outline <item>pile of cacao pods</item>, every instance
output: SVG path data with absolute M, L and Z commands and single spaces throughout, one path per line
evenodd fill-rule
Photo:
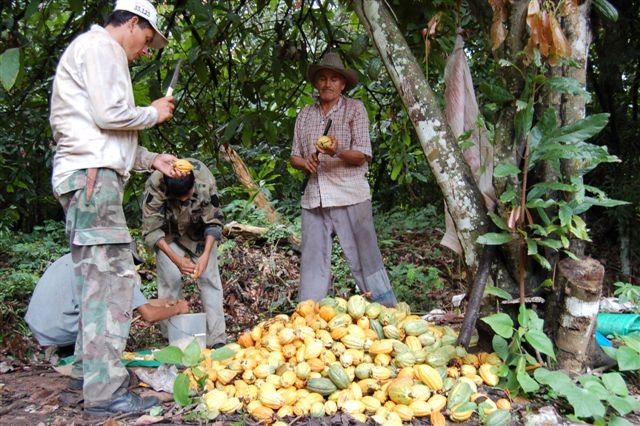
M 199 367 L 185 370 L 194 391 L 204 382 L 203 402 L 210 413 L 232 413 L 243 409 L 263 423 L 283 425 L 288 416 L 329 416 L 341 411 L 364 423 L 371 419 L 381 425 L 400 425 L 413 419 L 429 416 L 430 424 L 445 425 L 447 416 L 452 422 L 464 422 L 477 412 L 483 424 L 493 426 L 511 424 L 510 401 L 503 398 L 495 400 L 477 390 L 479 385 L 496 386 L 499 381 L 496 368 L 503 362 L 495 353 L 468 354 L 462 347 L 455 346 L 457 335 L 451 327 L 435 325 L 410 312 L 409 306 L 402 301 L 394 309 L 370 302 L 358 294 L 346 299 L 340 298 L 325 298 L 319 302 L 309 301 L 300 302 L 292 315 L 279 315 L 264 321 L 240 335 L 237 342 L 207 353 Z

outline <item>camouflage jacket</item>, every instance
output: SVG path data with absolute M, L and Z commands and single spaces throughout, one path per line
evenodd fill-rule
M 175 241 L 195 255 L 202 253 L 205 235 L 212 235 L 219 241 L 223 224 L 223 216 L 219 203 L 215 178 L 205 164 L 197 160 L 189 158 L 194 167 L 195 187 L 191 198 L 184 202 L 168 199 L 165 195 L 165 186 L 162 172 L 156 171 L 146 180 L 143 208 L 143 222 L 142 231 L 145 244 L 153 249 L 159 241 L 164 238 L 168 243 Z

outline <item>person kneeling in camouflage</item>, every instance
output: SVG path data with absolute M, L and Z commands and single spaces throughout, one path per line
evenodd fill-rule
M 226 330 L 223 306 L 223 292 L 217 263 L 217 242 L 221 237 L 223 215 L 220 208 L 215 179 L 209 169 L 200 160 L 188 159 L 188 168 L 193 168 L 183 177 L 168 177 L 154 171 L 146 182 L 143 206 L 143 237 L 146 245 L 155 250 L 157 258 L 157 276 L 158 296 L 162 298 L 177 299 L 182 291 L 182 275 L 190 275 L 198 284 L 206 315 L 208 347 L 219 347 L 226 343 Z M 162 329 L 166 334 L 166 324 L 161 324 Z M 181 168 L 187 162 L 181 161 Z

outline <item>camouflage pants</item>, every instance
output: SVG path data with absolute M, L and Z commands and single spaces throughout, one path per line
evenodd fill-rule
M 125 391 L 129 376 L 121 361 L 121 355 L 125 347 L 131 320 L 132 300 L 136 273 L 129 244 L 131 240 L 122 208 L 123 180 L 116 172 L 100 168 L 92 196 L 87 200 L 84 171 L 77 172 L 55 189 L 66 214 L 66 230 L 70 240 L 76 289 L 81 298 L 79 331 L 76 343 L 72 377 L 84 378 L 83 394 L 85 407 L 104 404 Z
M 226 328 L 223 303 L 223 291 L 217 261 L 217 248 L 214 244 L 206 269 L 197 281 L 206 317 L 207 331 L 207 346 L 211 347 L 218 343 L 226 343 Z M 157 249 L 157 277 L 158 297 L 175 299 L 181 297 L 182 289 L 182 274 L 178 268 L 165 253 Z M 189 256 L 194 262 L 197 258 L 177 243 L 171 241 L 170 246 L 173 251 L 180 256 Z M 171 319 L 160 322 L 162 331 L 166 334 L 166 322 Z

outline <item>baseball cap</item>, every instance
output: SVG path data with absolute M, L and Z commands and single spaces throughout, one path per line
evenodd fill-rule
M 129 11 L 147 20 L 155 31 L 155 34 L 153 39 L 149 45 L 152 48 L 162 48 L 168 44 L 168 40 L 159 30 L 157 26 L 157 13 L 155 8 L 148 0 L 117 0 L 113 11 L 120 10 Z

